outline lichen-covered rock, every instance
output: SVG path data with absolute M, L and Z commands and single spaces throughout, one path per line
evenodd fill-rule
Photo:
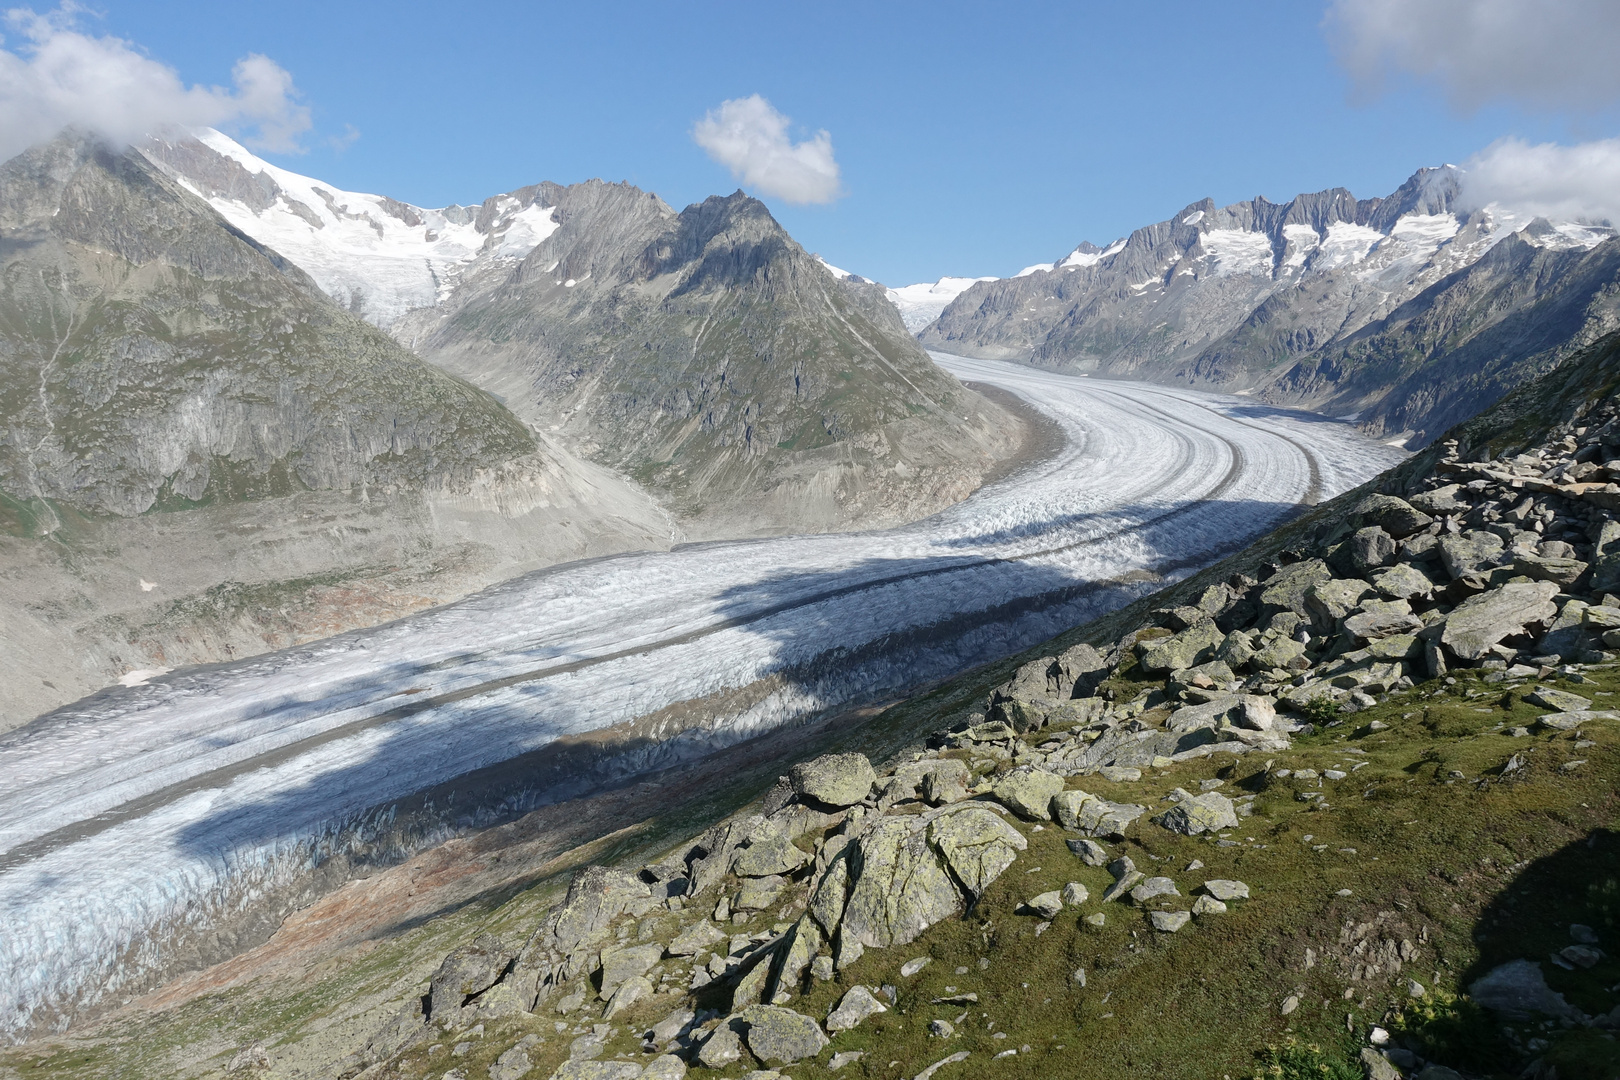
M 1399 563 L 1393 566 L 1376 571 L 1370 576 L 1373 584 L 1379 593 L 1388 599 L 1428 599 L 1433 595 L 1434 583 L 1421 571 L 1406 563 Z
M 1443 536 L 1438 543 L 1442 565 L 1454 580 L 1467 574 L 1477 571 L 1487 564 L 1494 561 L 1502 552 L 1505 546 L 1502 538 L 1492 533 L 1480 531 L 1464 534 Z
M 1440 642 L 1455 655 L 1466 660 L 1477 660 L 1504 638 L 1524 631 L 1528 625 L 1551 620 L 1558 611 L 1552 600 L 1559 588 L 1551 582 L 1508 583 L 1464 600 L 1444 619 Z
M 811 1018 L 785 1008 L 766 1005 L 755 1005 L 744 1008 L 729 1020 L 728 1026 L 739 1033 L 753 1054 L 762 1061 L 790 1064 L 818 1054 L 829 1041 L 817 1023 Z
M 1250 891 L 1248 885 L 1241 881 L 1226 879 L 1212 879 L 1205 882 L 1203 886 L 1206 893 L 1215 899 L 1221 901 L 1228 901 L 1238 899 L 1249 899 Z
M 553 1073 L 551 1080 L 637 1080 L 642 1074 L 642 1067 L 636 1063 L 620 1061 L 571 1060 L 566 1062 Z
M 956 806 L 936 816 L 928 827 L 930 841 L 972 899 L 976 899 L 1016 859 L 1017 853 L 1027 849 L 1027 840 L 997 813 L 985 807 L 969 804 Z
M 1236 827 L 1238 823 L 1232 800 L 1216 792 L 1208 792 L 1204 794 L 1183 798 L 1176 806 L 1152 819 L 1158 824 L 1170 831 L 1186 835 L 1195 835 Z
M 1589 564 L 1573 558 L 1553 558 L 1521 553 L 1514 558 L 1514 571 L 1537 580 L 1549 581 L 1566 587 L 1572 585 L 1587 571 Z
M 1148 913 L 1151 924 L 1156 931 L 1167 933 L 1174 933 L 1185 927 L 1192 917 L 1189 911 L 1156 911 Z
M 1052 798 L 1064 789 L 1064 778 L 1047 771 L 1031 767 L 1020 767 L 998 778 L 992 788 L 992 794 L 1000 803 L 1028 820 L 1041 821 L 1052 820 Z
M 1305 593 L 1306 603 L 1321 625 L 1330 627 L 1356 610 L 1363 601 L 1374 594 L 1375 590 L 1364 581 L 1357 579 L 1341 579 L 1335 578 L 1312 585 Z
M 692 956 L 726 939 L 726 934 L 707 919 L 701 919 L 675 937 L 666 948 L 669 956 Z
M 641 945 L 604 949 L 601 955 L 600 987 L 599 994 L 603 1000 L 610 998 L 621 984 L 634 977 L 644 976 L 663 956 L 665 947 L 655 942 Z
M 1170 636 L 1139 642 L 1137 648 L 1139 666 L 1147 673 L 1163 674 L 1192 667 L 1204 660 L 1211 658 L 1217 648 L 1223 644 L 1226 635 L 1211 621 L 1205 621 Z
M 828 754 L 794 766 L 790 773 L 790 780 L 798 796 L 826 806 L 838 808 L 850 806 L 865 799 L 870 792 L 877 775 L 870 762 L 862 753 Z
M 934 849 L 929 845 L 927 831 L 916 826 L 911 818 L 886 818 L 851 846 L 850 869 L 852 880 L 840 923 L 840 944 L 847 940 L 865 947 L 888 947 L 910 942 L 930 926 L 962 911 L 962 900 Z
M 1414 633 L 1425 628 L 1422 619 L 1412 613 L 1409 602 L 1403 599 L 1389 601 L 1369 600 L 1362 603 L 1360 611 L 1346 618 L 1343 623 L 1345 632 L 1362 641 L 1372 641 L 1399 634 Z
M 791 873 L 812 859 L 807 853 L 793 844 L 774 824 L 767 821 L 761 823 L 736 852 L 732 866 L 733 873 L 743 877 L 765 877 Z
M 835 1032 L 853 1029 L 870 1016 L 885 1012 L 887 1008 L 864 986 L 858 985 L 851 988 L 829 1014 L 825 1026 L 828 1031 Z
M 469 997 L 486 991 L 500 979 L 513 959 L 515 952 L 492 934 L 481 934 L 470 944 L 456 949 L 448 954 L 430 980 L 428 1016 L 435 1020 L 454 1015 Z
M 1358 503 L 1353 512 L 1365 523 L 1378 526 L 1395 539 L 1399 540 L 1428 527 L 1433 523 L 1433 518 L 1406 501 L 1394 496 L 1379 494 L 1369 496 Z
M 1356 530 L 1347 543 L 1347 555 L 1350 564 L 1357 573 L 1365 575 L 1374 569 L 1388 565 L 1394 561 L 1397 551 L 1397 546 L 1393 538 L 1381 528 L 1375 525 Z
M 742 1055 L 742 1044 L 738 1032 L 729 1026 L 722 1024 L 712 1032 L 699 1049 L 698 1061 L 709 1069 L 719 1069 L 739 1060 Z
M 1309 619 L 1311 614 L 1306 598 L 1308 589 L 1316 583 L 1331 580 L 1335 576 L 1324 561 L 1312 558 L 1296 563 L 1281 569 L 1265 582 L 1259 596 L 1260 610 L 1259 625 L 1267 625 L 1275 614 L 1290 612 L 1301 618 Z

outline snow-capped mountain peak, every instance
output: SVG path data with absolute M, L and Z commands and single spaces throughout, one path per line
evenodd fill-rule
M 478 206 L 419 207 L 379 195 L 349 192 L 270 164 L 219 132 L 202 128 L 184 136 L 153 139 L 141 149 L 150 160 L 207 202 L 236 227 L 296 263 L 331 297 L 385 329 L 408 311 L 439 304 L 470 270 L 490 263 L 521 260 L 558 227 L 551 208 L 540 204 L 538 186 L 495 197 Z

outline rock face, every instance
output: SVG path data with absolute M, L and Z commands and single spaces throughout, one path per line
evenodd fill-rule
M 1420 446 L 1620 325 L 1613 283 L 1620 274 L 1620 248 L 1608 228 L 1554 227 L 1544 221 L 1503 225 L 1489 213 L 1456 206 L 1457 176 L 1450 167 L 1421 170 L 1389 197 L 1358 200 L 1343 188 L 1303 195 L 1280 205 L 1258 199 L 1219 208 L 1207 198 L 1102 250 L 1084 244 L 1048 270 L 977 284 L 960 294 L 920 336 L 927 346 L 964 355 L 1019 359 L 1053 367 L 1223 389 L 1248 388 L 1265 400 L 1309 405 L 1335 416 L 1357 411 L 1367 431 Z

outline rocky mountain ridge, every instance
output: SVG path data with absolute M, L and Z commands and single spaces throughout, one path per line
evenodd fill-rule
M 920 336 L 925 344 L 945 351 L 1254 394 L 1264 400 L 1301 404 L 1337 415 L 1356 414 L 1370 432 L 1417 447 L 1618 326 L 1612 299 L 1613 229 L 1605 225 L 1518 219 L 1496 207 L 1469 209 L 1460 204 L 1457 169 L 1421 169 L 1390 197 L 1358 200 L 1342 188 L 1312 193 L 1279 205 L 1260 198 L 1219 208 L 1208 198 L 1101 250 L 1086 243 L 1047 270 L 974 286 L 960 295 Z
M 264 163 L 216 132 L 152 142 L 144 151 L 243 230 L 309 271 L 327 292 L 436 364 L 498 395 L 519 417 L 590 459 L 630 475 L 662 499 L 696 537 L 886 525 L 913 520 L 961 498 L 1020 445 L 1024 424 L 938 370 L 869 283 L 841 280 L 788 236 L 760 203 L 739 193 L 675 212 L 654 195 L 622 183 L 536 184 L 485 200 L 479 208 L 420 209 L 385 197 L 344 192 Z
M 646 497 L 611 474 L 542 442 L 492 396 L 421 361 L 382 333 L 332 304 L 299 269 L 236 230 L 138 154 L 117 152 L 86 136 L 68 135 L 0 165 L 0 472 L 8 639 L 20 671 L 0 714 L 6 727 L 135 672 L 227 658 L 372 622 L 481 587 L 493 578 L 571 555 L 669 543 L 670 525 Z

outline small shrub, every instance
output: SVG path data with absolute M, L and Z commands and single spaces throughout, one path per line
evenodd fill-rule
M 1422 999 L 1405 1003 L 1392 1027 L 1401 1037 L 1401 1042 L 1424 1057 L 1449 1066 L 1491 1071 L 1514 1056 L 1497 1023 L 1471 999 L 1436 988 Z
M 1363 1080 L 1363 1068 L 1345 1053 L 1325 1050 L 1317 1044 L 1303 1043 L 1290 1039 L 1286 1045 L 1268 1047 L 1257 1054 L 1262 1067 L 1253 1080 Z
M 1308 721 L 1320 725 L 1325 725 L 1330 722 L 1339 719 L 1341 710 L 1339 704 L 1324 695 L 1308 700 L 1302 712 Z

